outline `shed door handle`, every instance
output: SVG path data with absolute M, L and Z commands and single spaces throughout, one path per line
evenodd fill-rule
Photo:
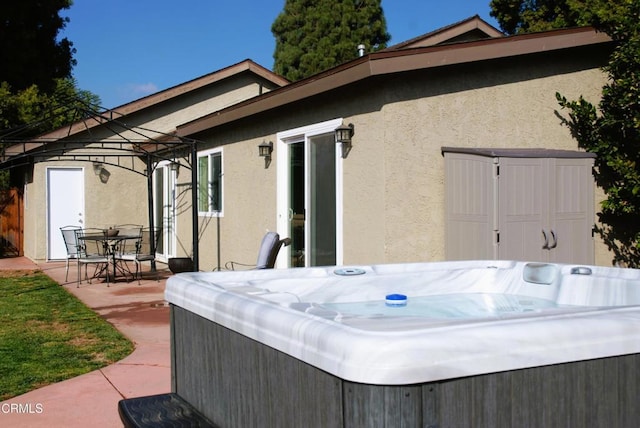
M 549 249 L 553 249 L 557 247 L 557 242 L 558 244 L 557 238 L 555 233 L 552 228 L 552 230 L 550 232 L 552 236 L 553 240 L 553 244 L 548 247 Z

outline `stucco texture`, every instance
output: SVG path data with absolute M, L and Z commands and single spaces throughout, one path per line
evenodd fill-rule
M 605 79 L 598 67 L 602 58 L 563 54 L 529 56 L 470 65 L 443 67 L 368 79 L 334 93 L 316 97 L 209 132 L 201 137 L 207 146 L 220 145 L 224 146 L 225 200 L 224 217 L 220 219 L 220 244 L 223 262 L 228 259 L 254 260 L 261 237 L 265 230 L 275 228 L 277 223 L 276 201 L 277 197 L 277 170 L 288 165 L 277 165 L 275 153 L 270 167 L 266 170 L 256 152 L 261 141 L 275 141 L 276 133 L 340 117 L 355 126 L 352 151 L 343 161 L 343 264 L 384 263 L 445 260 L 444 170 L 443 146 L 469 147 L 578 149 L 577 144 L 559 118 L 560 111 L 555 96 L 557 91 L 571 99 L 582 96 L 594 102 L 598 101 Z M 218 240 L 217 232 L 209 220 L 200 245 L 203 265 L 211 267 L 218 255 L 212 244 Z M 599 241 L 596 245 L 596 264 L 610 264 L 610 258 Z

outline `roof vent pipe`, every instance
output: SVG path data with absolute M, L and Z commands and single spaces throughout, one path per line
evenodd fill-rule
M 359 44 L 357 47 L 359 53 L 359 57 L 360 57 L 364 56 L 365 52 L 365 45 L 363 44 Z

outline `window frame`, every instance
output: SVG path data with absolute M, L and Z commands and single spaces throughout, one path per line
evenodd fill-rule
M 214 148 L 206 150 L 199 151 L 197 155 L 197 175 L 198 179 L 197 186 L 197 192 L 198 198 L 197 202 L 198 210 L 198 216 L 203 217 L 224 217 L 224 157 L 222 148 Z M 213 209 L 212 196 L 212 174 L 213 164 L 212 160 L 215 156 L 220 158 L 220 178 L 218 187 L 220 195 L 219 198 L 219 210 Z M 207 175 L 207 188 L 208 210 L 206 211 L 201 210 L 200 199 L 201 192 L 200 188 L 201 184 L 200 178 L 201 174 L 201 159 L 207 157 L 207 164 L 208 168 Z

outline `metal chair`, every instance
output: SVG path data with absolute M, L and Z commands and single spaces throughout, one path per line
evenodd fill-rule
M 131 274 L 135 278 L 135 277 L 128 267 L 127 261 L 134 261 L 138 245 L 140 240 L 143 227 L 142 225 L 132 224 L 122 224 L 114 227 L 118 232 L 117 238 L 127 237 L 124 239 L 119 239 L 112 250 L 113 251 L 114 263 L 119 262 L 124 262 L 124 266 L 122 263 L 118 264 L 118 269 L 124 274 Z
M 77 249 L 78 275 L 78 279 L 77 288 L 81 283 L 81 266 L 85 265 L 85 279 L 91 283 L 91 279 L 95 278 L 104 272 L 107 284 L 109 287 L 109 265 L 111 261 L 106 234 L 103 229 L 88 228 L 86 229 L 80 229 L 76 230 Z M 91 264 L 96 266 L 93 274 L 90 279 L 87 274 L 87 266 Z
M 63 238 L 66 249 L 67 256 L 66 257 L 66 263 L 65 282 L 69 281 L 68 280 L 69 263 L 71 259 L 78 259 L 78 243 L 76 235 L 76 231 L 82 229 L 78 226 L 65 226 L 60 228 Z
M 242 267 L 248 269 L 273 269 L 279 252 L 281 247 L 290 245 L 292 239 L 288 238 L 280 239 L 279 233 L 274 232 L 267 232 L 263 237 L 259 250 L 258 257 L 255 265 L 247 264 L 231 261 L 225 263 L 225 269 L 230 270 L 236 270 L 236 267 Z
M 118 259 L 125 262 L 130 261 L 134 262 L 136 266 L 136 269 L 134 277 L 138 279 L 139 285 L 142 274 L 141 263 L 146 262 L 150 262 L 153 270 L 155 270 L 156 276 L 156 280 L 159 281 L 159 274 L 155 266 L 156 251 L 162 230 L 160 227 L 149 228 L 148 226 L 141 229 L 140 237 L 135 244 L 135 251 L 133 254 L 129 253 L 119 254 Z

